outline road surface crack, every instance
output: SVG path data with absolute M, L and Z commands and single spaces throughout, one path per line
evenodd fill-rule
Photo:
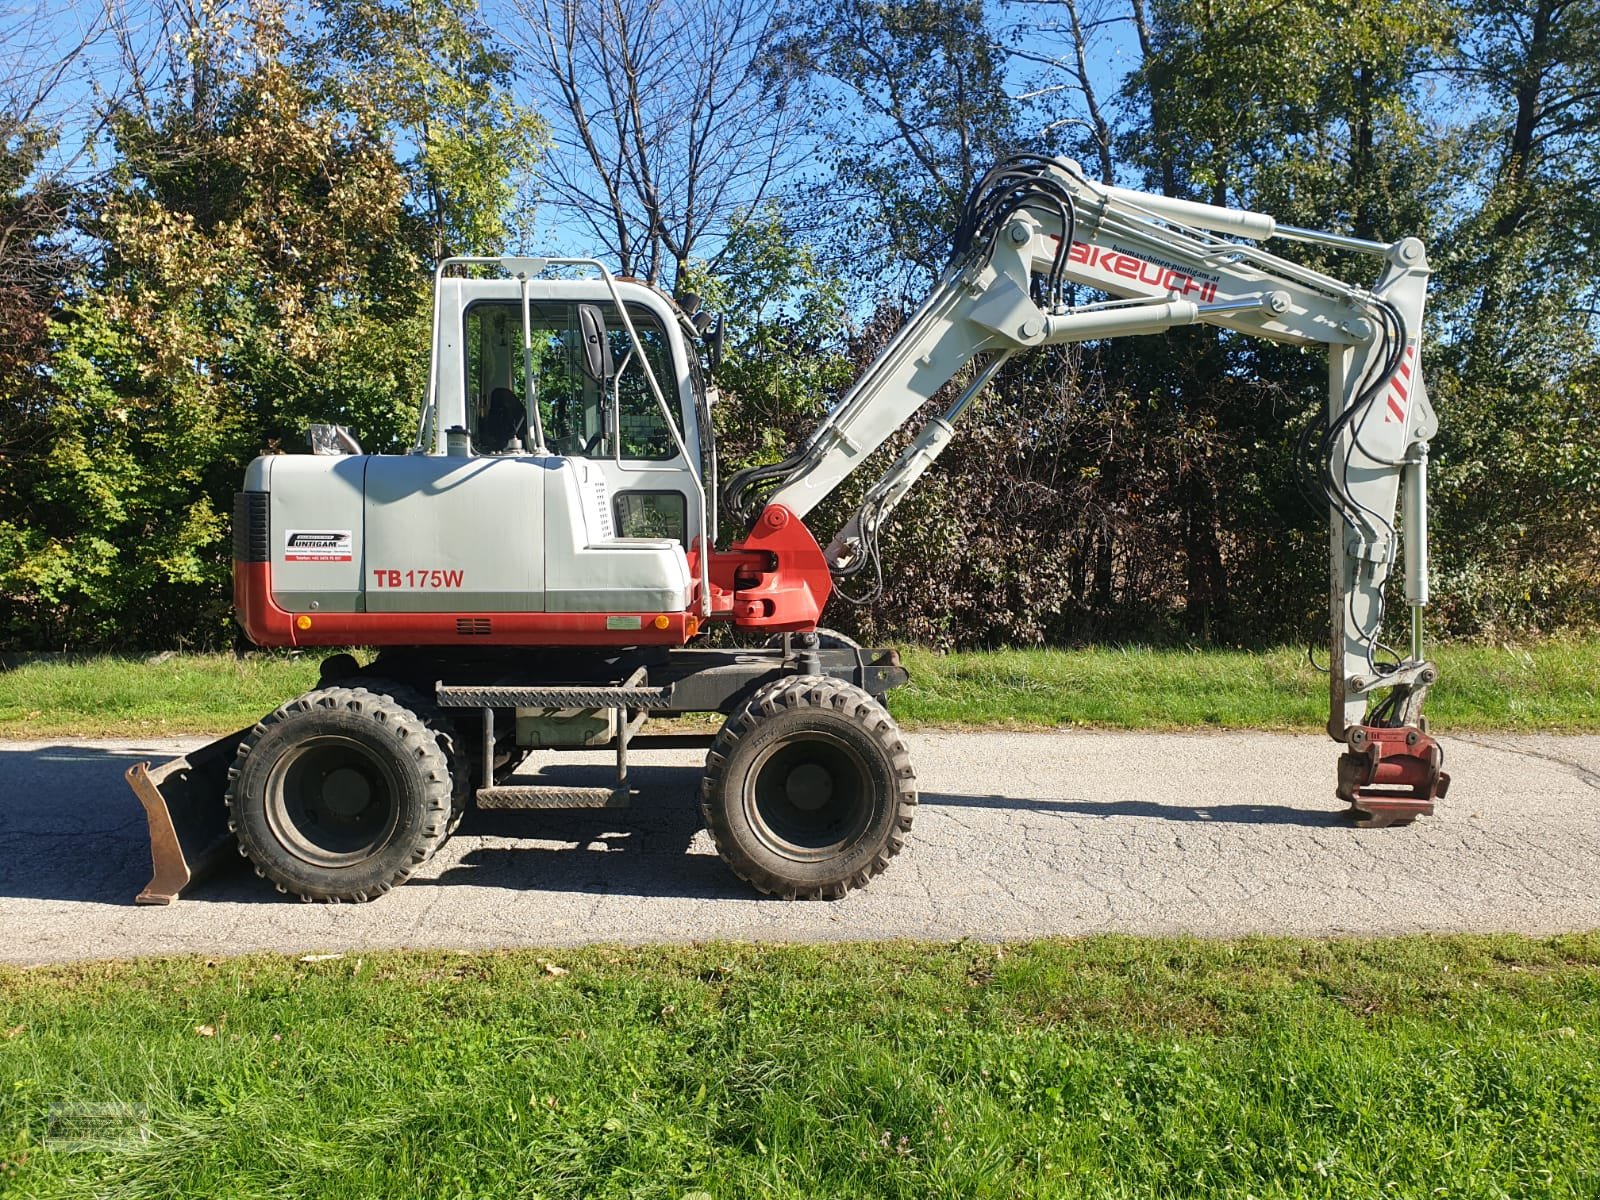
M 1557 755 L 1517 747 L 1484 739 L 1455 734 L 1453 740 L 1523 757 L 1549 762 L 1569 769 L 1579 781 L 1592 789 L 1600 791 L 1600 773 L 1574 760 Z

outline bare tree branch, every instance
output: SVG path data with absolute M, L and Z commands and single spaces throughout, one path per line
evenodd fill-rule
M 800 115 L 789 102 L 790 79 L 770 54 L 780 32 L 778 15 L 760 0 L 690 0 L 678 5 L 656 0 L 517 0 L 518 9 L 533 29 L 520 46 L 533 58 L 532 85 L 555 130 L 555 145 L 545 162 L 546 201 L 587 240 L 616 257 L 623 272 L 674 285 L 691 260 L 719 261 L 723 234 L 733 216 L 765 200 L 801 159 Z

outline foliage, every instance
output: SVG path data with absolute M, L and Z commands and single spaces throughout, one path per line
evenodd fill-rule
M 813 184 L 808 203 L 824 208 L 823 225 L 837 252 L 860 268 L 868 264 L 908 292 L 924 285 L 944 263 L 959 209 L 980 177 L 1017 139 L 1018 112 L 1005 87 L 1006 51 L 997 40 L 979 0 L 915 0 L 905 3 L 870 0 L 834 0 L 802 9 L 782 53 L 811 79 L 811 99 L 832 120 L 825 126 L 832 154 L 826 178 Z
M 431 232 L 430 258 L 437 260 L 452 254 L 490 255 L 505 252 L 530 233 L 532 215 L 527 176 L 548 144 L 545 121 L 519 104 L 510 89 L 515 75 L 512 54 L 497 43 L 472 0 L 409 0 L 404 5 L 376 0 L 323 0 L 320 31 L 306 54 L 337 100 L 370 127 L 391 129 L 411 152 L 404 163 L 410 186 L 410 207 L 424 217 Z
M 853 371 L 840 337 L 845 318 L 845 284 L 839 273 L 822 266 L 814 250 L 795 239 L 779 206 L 770 203 L 757 210 L 736 215 L 731 224 L 724 255 L 739 267 L 736 272 L 714 273 L 699 263 L 684 271 L 682 290 L 700 297 L 705 307 L 722 315 L 727 330 L 723 356 L 713 375 L 725 402 L 716 408 L 718 447 L 723 473 L 780 457 L 820 417 L 829 395 L 847 384 Z
M 244 33 L 251 55 L 241 70 L 227 74 L 215 30 L 193 30 L 189 91 L 146 110 L 124 109 L 113 121 L 120 167 L 96 201 L 87 229 L 108 247 L 87 288 L 61 315 L 51 367 L 50 452 L 23 465 L 32 515 L 27 527 L 4 527 L 6 588 L 12 622 L 57 645 L 98 641 L 132 628 L 161 641 L 176 634 L 216 639 L 227 625 L 225 523 L 244 462 L 301 436 L 312 417 L 349 423 L 382 448 L 403 439 L 419 376 L 420 262 L 407 247 L 404 180 L 381 141 L 335 112 L 324 110 L 284 60 L 287 30 L 272 18 L 261 18 Z
M 589 0 L 510 0 L 522 23 L 511 36 L 531 64 L 529 87 L 556 127 L 555 145 L 542 166 L 545 197 L 572 229 L 566 240 L 581 254 L 606 253 L 627 274 L 681 293 L 686 270 L 723 261 L 728 231 L 739 214 L 772 198 L 792 166 L 806 153 L 806 111 L 792 100 L 792 72 L 770 53 L 788 29 L 788 6 L 760 0 Z
M 261 450 L 298 448 L 311 419 L 349 423 L 370 450 L 404 445 L 426 369 L 427 268 L 438 254 L 526 242 L 531 184 L 564 215 L 621 260 L 731 315 L 716 423 L 728 472 L 785 455 L 884 345 L 944 259 L 953 217 L 978 175 L 1012 145 L 1080 147 L 1121 183 L 1272 213 L 1282 222 L 1380 239 L 1423 236 L 1435 269 L 1422 361 L 1442 429 L 1432 448 L 1435 626 L 1452 635 L 1507 635 L 1600 622 L 1600 324 L 1600 229 L 1591 199 L 1600 166 L 1600 6 L 1592 0 L 1471 0 L 1406 8 L 1377 0 L 1122 0 L 1054 5 L 934 0 L 779 7 L 721 0 L 665 8 L 618 0 L 588 7 L 518 0 L 518 24 L 492 24 L 471 0 L 315 0 L 303 11 L 246 1 L 164 11 L 176 36 L 171 66 L 106 90 L 106 173 L 70 185 L 48 167 L 62 155 L 42 107 L 0 119 L 0 645 L 75 646 L 226 639 L 226 516 L 244 464 Z M 1010 362 L 888 527 L 883 593 L 828 619 L 868 636 L 977 646 L 1119 640 L 1275 643 L 1313 635 L 1324 617 L 1325 515 L 1295 489 L 1296 435 L 1326 404 L 1321 355 L 1201 329 L 1048 351 Z M 823 540 L 910 433 L 903 433 L 813 515 Z M 1357 282 L 1373 276 L 1371 258 L 1277 241 L 1270 248 Z M 563 145 L 541 158 L 547 127 L 521 99 L 543 96 Z M 1123 60 L 1096 40 L 1131 27 Z M 948 405 L 960 381 L 927 404 L 924 419 Z
M 8 567 L 21 556 L 19 546 L 32 536 L 26 517 L 28 465 L 49 451 L 52 435 L 49 403 L 41 384 L 50 359 L 50 323 L 63 295 L 72 263 L 66 248 L 69 195 L 56 183 L 38 178 L 39 167 L 55 140 L 51 132 L 7 114 L 0 115 L 0 328 L 6 332 L 0 339 L 0 615 L 5 612 L 4 594 L 17 585 L 8 579 Z
M 31 417 L 33 383 L 48 354 L 47 324 L 72 264 L 65 242 L 70 193 L 60 181 L 39 175 L 42 162 L 55 146 L 54 132 L 0 111 L 0 325 L 7 333 L 0 341 L 0 413 L 5 414 L 4 432 L 0 432 L 0 455 L 5 454 L 6 444 Z
M 1124 181 L 1216 204 L 1262 209 L 1289 223 L 1384 240 L 1412 232 L 1432 245 L 1438 273 L 1424 362 L 1443 430 L 1434 448 L 1436 624 L 1451 633 L 1511 632 L 1590 623 L 1600 616 L 1597 456 L 1578 432 L 1593 421 L 1594 325 L 1579 318 L 1597 289 L 1590 211 L 1572 208 L 1593 155 L 1571 139 L 1593 126 L 1593 6 L 1539 3 L 1403 9 L 1376 1 L 1160 0 L 1133 6 L 1141 54 L 1121 93 L 1121 158 L 1143 176 Z M 1251 643 L 1308 637 L 1325 621 L 1325 510 L 1302 502 L 1295 482 L 1296 434 L 1325 409 L 1323 356 L 1215 331 L 1191 330 L 1032 355 L 1007 366 L 940 462 L 896 515 L 887 543 L 889 587 L 865 614 L 829 617 L 862 633 L 967 645 L 1046 644 L 1132 636 Z M 920 73 L 912 62 L 859 56 L 864 8 L 844 5 L 807 31 L 812 67 L 833 85 L 841 61 L 889 97 L 867 94 L 831 141 L 844 177 L 861 176 L 873 151 L 895 184 L 864 196 L 852 227 L 895 229 L 903 217 L 926 234 L 933 208 L 908 201 L 930 175 L 907 147 L 936 146 L 973 100 L 959 71 Z M 1356 281 L 1375 276 L 1372 260 L 1310 247 L 1289 247 L 1289 256 Z M 870 360 L 899 322 L 890 308 L 854 344 L 858 368 Z M 884 271 L 873 294 L 894 303 L 902 277 Z M 1055 60 L 1078 94 L 1088 87 L 1065 54 Z M 1449 121 L 1441 100 L 1484 115 Z M 920 254 L 896 239 L 891 254 Z
M 1456 63 L 1464 91 L 1480 114 L 1468 131 L 1470 181 L 1483 203 L 1461 215 L 1445 239 L 1439 280 L 1441 324 L 1448 333 L 1437 359 L 1441 415 L 1439 500 L 1448 516 L 1439 539 L 1442 599 L 1457 626 L 1525 629 L 1545 623 L 1592 623 L 1600 612 L 1600 457 L 1592 432 L 1600 415 L 1600 349 L 1594 304 L 1600 281 L 1600 247 L 1592 194 L 1600 163 L 1600 5 L 1549 0 L 1470 5 L 1472 23 Z
M 409 443 L 427 370 L 428 261 L 434 241 L 491 236 L 514 158 L 489 161 L 460 148 L 497 129 L 479 108 L 441 106 L 431 119 L 437 132 L 409 173 L 396 159 L 389 122 L 405 115 L 398 83 L 388 110 L 319 82 L 330 69 L 324 46 L 294 32 L 281 14 L 266 6 L 244 19 L 222 12 L 187 29 L 184 74 L 159 96 L 123 105 L 110 115 L 117 168 L 84 198 L 80 234 L 101 249 L 81 287 L 55 317 L 50 367 L 33 388 L 42 430 L 36 449 L 7 473 L 12 501 L 0 515 L 0 639 L 38 646 L 228 641 L 228 515 L 246 463 L 258 454 L 301 448 L 311 420 L 347 424 L 371 450 L 397 450 Z M 452 48 L 471 32 L 439 9 Z M 396 75 L 421 71 L 415 58 L 398 60 Z M 413 203 L 418 186 L 434 188 L 427 206 Z M 435 186 L 459 169 L 462 187 Z

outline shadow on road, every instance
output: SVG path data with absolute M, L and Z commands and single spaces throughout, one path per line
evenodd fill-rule
M 407 886 L 480 886 L 594 894 L 701 899 L 756 899 L 759 895 L 733 875 L 706 843 L 693 845 L 702 827 L 699 808 L 700 766 L 632 766 L 629 777 L 635 792 L 631 808 L 612 810 L 478 811 L 468 813 L 456 837 L 460 857 L 434 876 L 412 880 Z M 597 788 L 612 783 L 615 767 L 556 763 L 538 772 L 541 784 Z
M 159 761 L 167 755 L 67 745 L 53 745 L 31 750 L 0 750 L 0 866 L 0 896 L 131 905 L 135 895 L 150 879 L 151 865 L 145 813 L 124 779 L 125 770 L 138 761 Z M 205 899 L 248 902 L 272 899 L 275 893 L 263 890 L 242 859 L 230 861 L 194 894 Z
M 1222 804 L 1183 806 L 1133 800 L 1109 801 L 1028 799 L 994 795 L 963 795 L 928 793 L 920 797 L 921 806 L 979 808 L 1088 816 L 1102 818 L 1125 816 L 1177 822 L 1222 823 L 1249 825 L 1297 825 L 1309 827 L 1336 827 L 1349 825 L 1344 813 L 1266 804 Z
M 750 898 L 757 895 L 722 864 L 699 834 L 699 766 L 640 766 L 633 768 L 634 802 L 631 809 L 469 813 L 456 837 L 413 887 L 478 886 L 647 897 Z M 36 750 L 0 750 L 0 896 L 127 905 L 151 875 L 144 813 L 122 777 L 129 765 L 160 755 L 53 744 Z M 1134 800 L 1027 799 L 1007 796 L 927 793 L 920 798 L 924 808 L 980 808 L 1101 818 L 1126 817 L 1178 822 L 1335 827 L 1346 823 L 1342 813 L 1266 804 L 1170 805 Z M 231 855 L 222 871 L 185 893 L 185 901 L 268 903 L 286 900 Z M 609 782 L 611 767 L 557 763 L 539 773 L 547 783 L 595 787 Z
M 468 813 L 457 835 L 412 887 L 467 885 L 607 894 L 717 898 L 754 896 L 706 846 L 693 853 L 690 846 L 699 830 L 699 767 L 639 766 L 630 775 L 638 794 L 629 810 Z M 147 828 L 142 808 L 122 776 L 133 763 L 162 759 L 162 754 L 54 744 L 33 750 L 0 750 L 0 897 L 130 905 L 151 874 Z M 229 854 L 222 869 L 185 892 L 181 902 L 294 903 L 258 878 L 242 858 Z M 540 772 L 542 782 L 580 786 L 608 784 L 614 768 L 559 763 Z

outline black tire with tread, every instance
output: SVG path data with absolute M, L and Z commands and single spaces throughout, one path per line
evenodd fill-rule
M 437 703 L 417 688 L 381 677 L 362 678 L 352 681 L 352 685 L 388 697 L 417 716 L 432 732 L 446 757 L 452 785 L 451 809 L 445 837 L 453 835 L 459 826 L 474 793 L 470 764 L 463 739 L 456 723 Z
M 702 786 L 702 813 L 719 855 L 734 873 L 763 893 L 789 899 L 837 899 L 881 873 L 905 844 L 917 806 L 916 781 L 908 750 L 892 717 L 872 695 L 838 678 L 802 675 L 788 677 L 763 687 L 728 719 L 709 750 Z M 808 733 L 819 734 L 845 744 L 870 777 L 865 825 L 837 852 L 822 858 L 800 859 L 775 851 L 754 828 L 748 814 L 750 790 L 757 785 L 753 775 L 776 748 L 804 742 Z
M 445 837 L 452 806 L 451 766 L 436 734 L 416 713 L 390 696 L 359 687 L 336 686 L 317 689 L 289 701 L 258 722 L 238 748 L 225 797 L 229 810 L 229 828 L 238 836 L 240 853 L 252 861 L 257 874 L 306 901 L 364 902 L 388 892 L 428 860 Z M 395 825 L 381 845 L 359 861 L 340 867 L 320 866 L 298 856 L 274 834 L 267 816 L 266 788 L 276 762 L 308 739 L 331 734 L 360 744 L 373 758 L 384 758 L 395 774 Z

